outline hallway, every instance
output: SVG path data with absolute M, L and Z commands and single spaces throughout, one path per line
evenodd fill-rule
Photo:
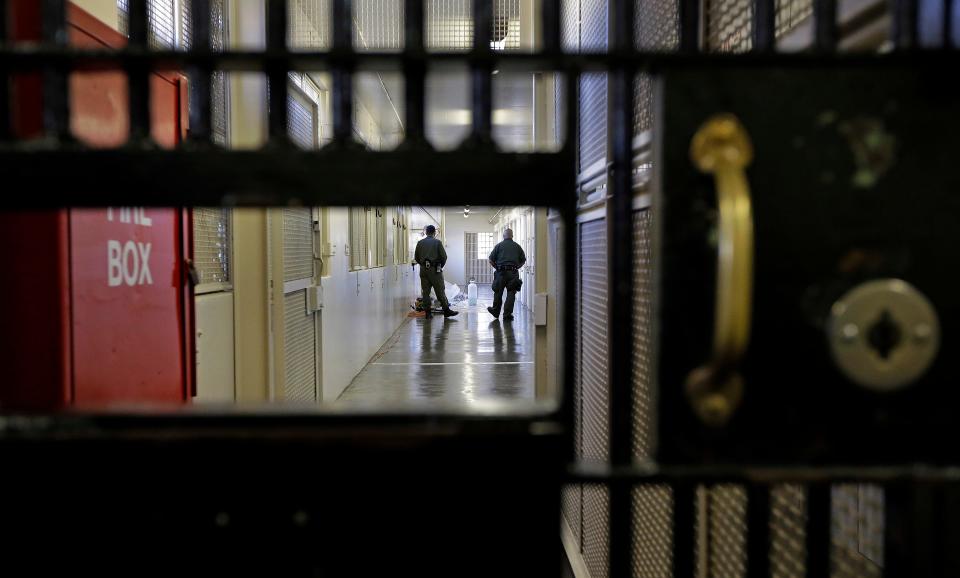
M 504 400 L 533 400 L 535 391 L 534 354 L 534 330 L 532 314 L 518 303 L 514 312 L 515 319 L 510 322 L 494 319 L 486 310 L 490 300 L 482 299 L 472 308 L 464 302 L 454 306 L 461 314 L 452 318 L 407 318 L 394 335 L 358 375 L 337 401 L 367 405 L 438 404 L 451 407 L 465 406 L 479 401 Z

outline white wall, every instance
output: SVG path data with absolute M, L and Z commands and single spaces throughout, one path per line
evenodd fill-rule
M 466 277 L 464 262 L 465 253 L 464 238 L 466 232 L 481 232 L 494 230 L 494 226 L 488 222 L 493 215 L 491 211 L 471 209 L 469 218 L 463 218 L 463 206 L 460 207 L 452 207 L 445 209 L 446 235 L 444 247 L 448 255 L 448 261 L 444 271 L 444 277 L 445 281 L 458 284 L 464 290 L 469 280 Z
M 349 242 L 349 209 L 333 207 L 330 211 L 330 241 L 335 247 L 335 255 L 331 259 L 330 276 L 322 278 L 323 306 L 321 313 L 322 335 L 322 368 L 323 400 L 327 402 L 335 400 L 399 326 L 409 312 L 416 295 L 416 287 L 411 267 L 407 264 L 393 266 L 393 227 L 387 227 L 387 254 L 385 267 L 349 272 L 349 256 L 344 253 L 344 246 Z
M 72 0 L 74 4 L 81 8 L 108 25 L 114 29 L 118 29 L 118 19 L 119 17 L 118 4 L 116 0 Z

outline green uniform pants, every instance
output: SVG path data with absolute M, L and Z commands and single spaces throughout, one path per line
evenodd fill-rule
M 425 267 L 421 266 L 420 271 L 423 304 L 428 312 L 431 307 L 431 300 L 430 293 L 432 288 L 436 294 L 438 300 L 444 309 L 449 309 L 449 303 L 445 294 L 445 287 L 442 272 L 437 272 L 434 268 L 428 269 Z

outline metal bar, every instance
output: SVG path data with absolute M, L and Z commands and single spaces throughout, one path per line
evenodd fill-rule
M 766 52 L 775 50 L 775 9 L 774 0 L 754 0 L 753 4 L 754 8 L 753 49 L 760 52 Z
M 385 52 L 339 53 L 326 52 L 244 51 L 215 52 L 210 54 L 197 54 L 173 51 L 115 51 L 42 47 L 38 48 L 12 47 L 0 50 L 0 66 L 11 72 L 28 72 L 53 64 L 65 64 L 82 71 L 114 70 L 128 66 L 143 66 L 156 69 L 179 69 L 199 65 L 229 72 L 264 72 L 270 62 L 277 63 L 292 71 L 312 71 L 332 70 L 334 63 L 345 64 L 360 70 L 381 71 L 402 71 L 404 60 L 420 61 L 427 65 L 444 65 L 478 61 L 505 71 L 553 70 L 568 73 L 604 72 L 627 63 L 635 68 L 678 69 L 704 66 L 768 68 L 772 66 L 787 68 L 807 68 L 813 66 L 859 66 L 881 68 L 900 66 L 929 70 L 960 65 L 960 51 L 935 49 L 914 51 L 921 54 L 857 52 L 816 53 L 810 52 L 772 53 L 747 52 L 739 53 L 688 53 L 648 51 L 570 54 L 495 52 L 479 55 L 463 53 L 431 53 L 420 56 Z
M 695 578 L 695 546 L 696 520 L 695 513 L 696 485 L 687 481 L 676 484 L 673 488 L 673 495 L 674 501 L 672 557 L 674 578 Z
M 192 68 L 190 83 L 190 138 L 192 142 L 209 143 L 211 136 L 211 116 L 212 112 L 211 99 L 211 68 L 197 66 Z M 202 53 L 211 51 L 211 19 L 210 0 L 192 0 L 191 11 L 191 21 L 193 26 L 192 43 L 191 50 Z
M 151 68 L 146 64 L 132 59 L 126 62 L 129 89 L 130 143 L 145 144 L 151 141 L 150 86 L 149 79 Z M 147 53 L 148 31 L 148 12 L 146 0 L 129 0 L 128 5 L 129 38 L 128 47 L 129 53 Z
M 700 22 L 701 0 L 679 0 L 679 51 L 687 53 L 693 53 L 699 51 L 700 39 Z
M 130 202 L 130 183 L 150 181 L 150 186 L 137 191 L 137 203 L 146 206 L 288 205 L 321 206 L 346 206 L 437 205 L 449 200 L 450 182 L 458 182 L 458 193 L 478 204 L 496 206 L 520 204 L 561 208 L 568 200 L 557 198 L 557 191 L 574 190 L 573 158 L 568 154 L 550 153 L 507 154 L 488 149 L 442 152 L 401 150 L 374 152 L 342 147 L 326 147 L 318 151 L 282 149 L 234 151 L 211 148 L 184 150 L 115 149 L 111 150 L 37 150 L 29 153 L 0 150 L 0 171 L 13 182 L 28 183 L 46 192 L 42 195 L 0 195 L 0 208 L 46 208 L 69 206 L 119 206 Z
M 425 85 L 426 67 L 422 61 L 411 59 L 407 59 L 404 65 L 405 101 L 405 145 L 410 146 L 421 146 L 426 143 L 425 134 Z M 407 57 L 422 55 L 424 51 L 424 0 L 404 0 L 404 44 Z
M 576 205 L 578 201 L 578 191 L 576 183 L 576 139 L 571 134 L 574 129 L 579 112 L 577 94 L 579 76 L 573 72 L 563 77 L 563 85 L 564 120 L 566 135 L 560 153 L 571 163 L 561 169 L 571 182 L 569 187 L 558 189 L 562 194 L 560 198 L 563 205 L 572 207 L 562 215 L 564 222 L 563 270 L 561 274 L 563 281 L 563 293 L 559 298 L 559 303 L 573 303 L 577 288 L 577 281 L 575 274 L 578 256 L 577 249 L 577 236 Z M 563 332 L 562 339 L 564 355 L 562 362 L 561 398 L 560 413 L 565 430 L 564 457 L 566 463 L 573 463 L 578 457 L 575 445 L 575 413 L 579 400 L 574 398 L 575 386 L 574 379 L 576 362 L 574 356 L 576 333 L 576 314 L 569 306 L 563 316 Z
M 815 33 L 814 45 L 817 50 L 823 52 L 831 52 L 835 51 L 838 40 L 838 29 L 836 20 L 837 6 L 837 0 L 814 0 L 814 23 Z
M 11 134 L 10 86 L 9 77 L 5 67 L 0 67 L 0 143 L 10 140 Z M 5 47 L 8 36 L 8 0 L 0 0 L 0 47 Z
M 943 29 L 942 33 L 943 37 L 943 49 L 951 49 L 955 47 L 955 44 L 953 34 L 953 14 L 955 9 L 954 4 L 954 0 L 943 0 L 943 4 L 944 8 L 942 25 Z
M 44 101 L 43 112 L 44 127 L 48 136 L 61 140 L 70 140 L 70 129 L 69 90 L 68 86 L 69 62 L 50 63 L 44 67 L 43 94 Z M 43 0 L 42 33 L 44 45 L 64 47 L 68 44 L 68 36 L 66 26 L 66 0 Z
M 333 0 L 333 50 L 341 54 L 341 58 L 333 62 L 333 126 L 334 140 L 338 145 L 345 146 L 352 142 L 353 120 L 353 106 L 352 63 L 357 56 L 352 50 L 352 20 L 351 6 L 349 0 Z
M 476 58 L 470 61 L 472 96 L 472 132 L 470 140 L 477 144 L 487 144 L 492 143 L 492 76 L 493 66 L 491 61 L 485 59 L 481 60 Z M 491 47 L 493 16 L 492 0 L 473 0 L 474 42 L 472 55 L 479 56 L 492 52 Z
M 613 465 L 629 465 L 633 460 L 634 383 L 632 378 L 633 334 L 633 317 L 631 311 L 633 301 L 633 188 L 632 184 L 633 150 L 634 71 L 628 64 L 613 68 L 610 77 L 610 105 L 608 126 L 612 156 L 610 180 L 612 196 L 608 230 L 610 253 L 608 257 L 610 284 L 607 317 L 609 321 L 608 371 L 610 387 L 610 454 Z M 628 576 L 631 572 L 633 536 L 631 485 L 622 483 L 611 485 L 610 532 L 610 576 Z M 617 51 L 627 52 L 634 48 L 634 0 L 613 0 L 611 6 L 612 44 Z
M 288 99 L 289 95 L 288 78 L 288 70 L 283 62 L 273 59 L 269 59 L 267 65 L 267 74 L 269 86 L 269 110 L 268 114 L 269 142 L 276 144 L 283 144 L 289 142 L 288 129 Z M 287 0 L 267 0 L 267 48 L 272 51 L 279 52 L 287 52 Z
M 830 576 L 831 518 L 831 485 L 824 483 L 818 483 L 809 485 L 807 492 L 807 521 L 805 539 L 806 537 L 806 566 L 807 576 Z
M 897 49 L 902 50 L 911 50 L 917 48 L 918 28 L 918 5 L 916 0 L 893 0 L 893 27 L 892 31 L 894 43 Z
M 561 16 L 560 0 L 542 0 L 541 24 L 542 28 L 542 48 L 545 53 L 559 53 L 561 49 L 560 39 L 561 39 Z
M 770 487 L 762 484 L 752 484 L 747 487 L 747 561 L 747 578 L 767 578 L 771 575 L 770 558 L 771 541 L 770 522 L 771 505 L 770 500 Z

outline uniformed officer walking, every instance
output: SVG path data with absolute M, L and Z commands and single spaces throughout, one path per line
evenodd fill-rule
M 447 317 L 456 316 L 459 312 L 451 310 L 445 292 L 442 269 L 447 260 L 447 255 L 440 240 L 435 238 L 436 228 L 432 225 L 427 225 L 425 229 L 426 236 L 418 242 L 415 251 L 414 259 L 420 266 L 420 275 L 422 291 L 422 298 L 427 318 L 432 317 L 432 309 L 430 293 L 432 287 L 437 297 L 443 309 L 443 315 Z
M 512 320 L 516 293 L 520 288 L 522 283 L 519 277 L 518 270 L 525 264 L 526 258 L 521 246 L 513 241 L 513 233 L 512 229 L 506 229 L 503 234 L 503 240 L 495 246 L 488 258 L 490 264 L 496 271 L 492 288 L 494 295 L 494 301 L 493 306 L 486 309 L 495 317 L 499 317 L 502 305 L 504 314 L 503 320 Z M 508 294 L 505 305 L 502 296 L 504 289 Z

